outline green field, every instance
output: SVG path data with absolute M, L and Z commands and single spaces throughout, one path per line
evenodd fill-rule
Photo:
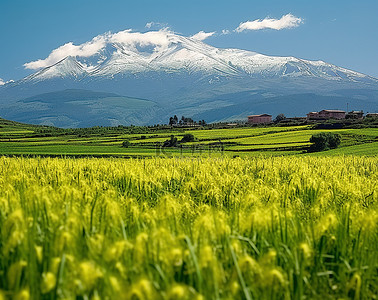
M 22 124 L 0 119 L 0 154 L 7 155 L 30 155 L 103 156 L 132 157 L 173 156 L 254 156 L 259 155 L 270 156 L 293 155 L 305 155 L 306 149 L 310 146 L 309 139 L 314 134 L 322 132 L 332 132 L 341 134 L 341 144 L 339 149 L 327 151 L 323 154 L 335 155 L 340 154 L 345 155 L 352 154 L 369 156 L 378 154 L 376 143 L 378 139 L 378 128 L 345 129 L 325 130 L 313 129 L 309 126 L 276 127 L 272 126 L 262 127 L 243 127 L 216 129 L 210 127 L 192 128 L 114 128 L 66 129 L 58 129 Z M 180 144 L 176 147 L 162 147 L 163 143 L 173 135 L 179 140 L 185 135 L 190 133 L 195 137 L 195 141 Z M 123 148 L 122 142 L 129 139 L 131 145 L 127 148 Z

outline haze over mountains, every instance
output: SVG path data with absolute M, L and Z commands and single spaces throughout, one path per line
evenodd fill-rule
M 376 113 L 378 106 L 378 79 L 321 61 L 311 61 L 290 57 L 275 57 L 238 49 L 220 49 L 209 45 L 193 37 L 184 37 L 166 30 L 139 33 L 127 30 L 117 33 L 100 35 L 89 42 L 79 46 L 67 44 L 53 51 L 47 59 L 24 64 L 29 68 L 43 67 L 35 73 L 21 80 L 0 87 L 0 113 L 2 117 L 18 121 L 67 127 L 79 127 L 101 125 L 142 125 L 164 123 L 174 114 L 200 119 L 204 119 L 208 122 L 243 119 L 249 114 L 257 113 L 284 114 L 288 116 L 302 116 L 309 111 L 330 108 L 346 109 L 346 103 L 352 108 Z

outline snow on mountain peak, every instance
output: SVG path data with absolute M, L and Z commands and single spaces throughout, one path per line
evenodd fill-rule
M 184 72 L 188 73 L 199 72 L 209 75 L 222 76 L 248 76 L 264 78 L 275 77 L 288 77 L 308 76 L 331 80 L 344 80 L 353 81 L 368 78 L 368 76 L 320 61 L 311 61 L 290 57 L 276 57 L 263 55 L 255 52 L 236 49 L 220 49 L 202 42 L 204 35 L 213 34 L 202 32 L 200 36 L 185 37 L 177 34 L 167 29 L 156 31 L 150 31 L 143 33 L 126 30 L 115 33 L 105 33 L 94 38 L 90 41 L 77 46 L 72 43 L 68 43 L 52 51 L 50 55 L 45 59 L 27 63 L 25 67 L 31 69 L 43 69 L 30 76 L 29 79 L 38 80 L 57 77 L 67 77 L 78 78 L 82 76 L 97 77 L 113 77 L 120 74 L 135 74 L 153 71 L 157 72 L 176 73 Z
M 138 32 L 134 32 L 129 29 L 115 33 L 109 32 L 95 37 L 90 41 L 79 45 L 75 45 L 71 42 L 67 43 L 51 52 L 47 58 L 25 63 L 24 68 L 36 70 L 51 66 L 69 56 L 80 58 L 86 58 L 103 53 L 109 45 L 113 45 L 116 49 L 125 50 L 123 49 L 136 50 L 138 46 L 143 47 L 150 46 L 154 46 L 154 51 L 157 52 L 168 48 L 170 44 L 177 42 L 180 38 L 179 36 L 168 30 L 164 29 L 157 31 L 151 31 L 143 33 Z

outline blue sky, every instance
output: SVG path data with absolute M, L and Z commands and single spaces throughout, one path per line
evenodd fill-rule
M 52 51 L 68 42 L 78 45 L 88 41 L 98 35 L 109 31 L 114 32 L 131 28 L 136 31 L 144 32 L 148 30 L 145 25 L 150 22 L 162 23 L 174 31 L 185 36 L 190 36 L 200 31 L 217 33 L 204 41 L 216 47 L 245 49 L 269 55 L 286 56 L 294 56 L 299 58 L 324 61 L 373 76 L 378 78 L 378 0 L 329 0 L 307 1 L 303 0 L 271 1 L 244 1 L 240 0 L 226 1 L 207 1 L 203 0 L 179 1 L 159 0 L 161 1 L 79 0 L 54 1 L 50 0 L 0 0 L 0 77 L 5 81 L 12 79 L 17 80 L 33 72 L 24 68 L 23 64 L 47 57 Z M 302 20 L 298 27 L 279 30 L 272 29 L 233 31 L 243 22 L 266 18 L 279 19 L 289 13 Z M 229 30 L 231 34 L 221 35 L 222 30 Z

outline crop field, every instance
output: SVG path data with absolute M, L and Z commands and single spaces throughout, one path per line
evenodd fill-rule
M 350 146 L 323 152 L 308 154 L 311 155 L 332 156 L 346 155 L 350 155 L 371 156 L 377 156 L 378 154 L 378 142 L 371 142 L 373 143 L 369 143 L 363 144 Z
M 378 295 L 378 158 L 357 156 L 311 157 L 289 157 L 228 158 L 165 158 L 137 159 L 105 158 L 46 158 L 0 157 L 0 299 L 295 299 L 376 299 Z
M 169 157 L 186 157 L 209 156 L 213 157 L 226 156 L 232 157 L 237 156 L 245 157 L 258 156 L 287 156 L 303 154 L 311 144 L 309 140 L 312 135 L 323 132 L 337 133 L 341 135 L 341 149 L 326 151 L 330 155 L 342 154 L 346 155 L 351 154 L 373 156 L 378 155 L 378 148 L 374 147 L 378 139 L 378 128 L 338 129 L 314 129 L 310 126 L 301 126 L 279 127 L 270 126 L 264 127 L 243 127 L 216 129 L 210 127 L 194 128 L 174 128 L 156 129 L 152 128 L 134 129 L 130 132 L 130 128 L 93 128 L 78 130 L 68 130 L 35 126 L 8 121 L 0 119 L 0 155 L 33 155 L 56 156 L 101 156 L 132 157 L 137 158 L 158 156 Z M 179 144 L 175 147 L 163 147 L 164 142 L 170 139 L 172 135 L 179 141 L 187 134 L 192 134 L 195 140 Z M 129 147 L 121 147 L 124 141 L 129 141 Z

